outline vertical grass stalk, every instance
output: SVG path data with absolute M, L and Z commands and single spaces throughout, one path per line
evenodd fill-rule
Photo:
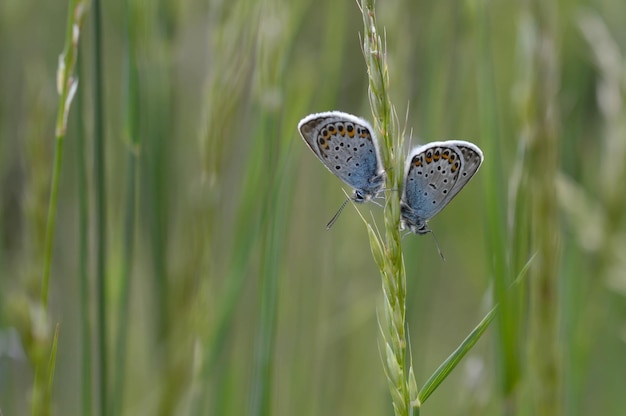
M 381 272 L 384 301 L 383 310 L 384 321 L 381 325 L 383 344 L 381 351 L 394 409 L 396 416 L 407 415 L 411 412 L 419 413 L 420 404 L 417 398 L 417 388 L 412 369 L 407 366 L 407 342 L 405 317 L 406 279 L 399 226 L 400 216 L 399 198 L 389 198 L 384 210 L 385 238 L 378 236 L 368 224 L 368 229 L 373 256 Z M 401 190 L 403 168 L 401 159 L 397 156 L 402 153 L 402 137 L 399 137 L 395 113 L 388 95 L 389 83 L 385 49 L 377 28 L 373 0 L 362 0 L 360 6 L 364 22 L 363 52 L 369 75 L 369 99 L 374 121 L 374 126 L 379 138 L 382 142 L 380 148 L 383 165 L 386 171 L 386 190 Z
M 524 234 L 525 230 L 519 230 L 520 219 L 527 211 L 525 206 L 519 207 L 520 203 L 525 203 L 524 198 L 513 192 L 511 207 L 507 207 L 506 188 L 503 178 L 507 175 L 502 162 L 501 135 L 500 131 L 494 69 L 494 51 L 490 34 L 491 29 L 488 2 L 482 0 L 476 9 L 476 25 L 478 32 L 476 37 L 478 54 L 477 81 L 480 127 L 485 143 L 485 154 L 492 155 L 486 160 L 482 177 L 485 182 L 485 215 L 487 227 L 487 236 L 486 243 L 493 283 L 493 305 L 499 305 L 496 337 L 498 372 L 498 383 L 502 401 L 502 414 L 512 415 L 518 413 L 519 399 L 519 387 L 521 376 L 521 306 L 523 302 L 523 291 L 510 289 L 516 274 L 528 260 L 528 248 Z M 507 218 L 507 208 L 510 212 L 510 218 Z
M 107 246 L 105 168 L 105 150 L 103 74 L 104 70 L 102 61 L 103 55 L 102 47 L 103 41 L 101 4 L 100 0 L 93 0 L 94 46 L 94 140 L 94 176 L 96 236 L 96 274 L 98 350 L 98 362 L 100 411 L 100 415 L 108 415 L 108 376 L 107 348 L 106 285 L 106 258 Z
M 120 278 L 120 292 L 117 316 L 117 333 L 115 337 L 115 367 L 111 405 L 112 415 L 118 415 L 122 413 L 126 368 L 126 351 L 128 336 L 128 318 L 131 278 L 131 270 L 133 261 L 135 244 L 134 243 L 137 208 L 138 183 L 141 139 L 138 123 L 139 117 L 139 99 L 138 72 L 136 57 L 136 35 L 132 30 L 132 22 L 136 21 L 131 4 L 127 0 L 125 21 L 126 25 L 126 52 L 125 79 L 126 86 L 125 107 L 125 132 L 124 137 L 127 148 L 127 184 L 123 230 L 122 267 Z
M 221 220 L 220 206 L 217 202 L 226 169 L 220 156 L 232 150 L 233 141 L 225 141 L 220 138 L 234 136 L 234 126 L 238 125 L 240 110 L 245 107 L 248 79 L 254 68 L 255 38 L 258 31 L 258 6 L 244 2 L 234 4 L 234 13 L 224 13 L 218 6 L 210 16 L 210 32 L 208 39 L 210 53 L 222 58 L 211 61 L 205 82 L 202 114 L 204 115 L 200 135 L 200 148 L 203 154 L 203 174 L 209 179 L 208 194 L 215 201 L 207 206 L 205 226 L 206 234 L 210 236 L 205 252 L 209 253 L 209 263 L 220 264 L 218 247 L 223 244 L 222 236 L 215 232 Z M 225 285 L 215 299 L 217 303 L 204 344 L 203 356 L 197 374 L 198 383 L 192 399 L 192 415 L 219 414 L 227 412 L 222 407 L 225 401 L 227 384 L 222 381 L 227 377 L 223 358 L 235 323 L 238 303 L 251 276 L 247 271 L 261 235 L 261 222 L 258 216 L 257 202 L 262 196 L 260 181 L 263 176 L 261 166 L 252 158 L 241 184 L 241 201 L 234 216 L 233 243 L 228 249 L 228 258 L 223 260 L 227 274 L 224 279 Z M 262 154 L 264 143 L 252 139 L 251 154 Z M 249 31 L 236 30 L 243 20 L 248 22 Z M 229 17 L 220 19 L 221 14 Z
M 565 335 L 564 344 L 564 377 L 565 405 L 564 414 L 578 416 L 585 413 L 588 396 L 586 392 L 590 375 L 590 367 L 596 355 L 592 349 L 604 330 L 604 326 L 596 323 L 606 321 L 614 312 L 613 302 L 604 302 L 600 308 L 597 300 L 606 295 L 605 283 L 623 297 L 623 259 L 625 237 L 623 224 L 626 214 L 626 195 L 623 191 L 623 185 L 626 181 L 626 119 L 626 51 L 613 34 L 608 19 L 594 10 L 583 9 L 578 16 L 579 27 L 586 41 L 596 69 L 596 94 L 597 104 L 602 123 L 597 134 L 600 140 L 597 153 L 588 152 L 584 159 L 593 158 L 592 176 L 586 180 L 563 174 L 558 181 L 559 202 L 567 220 L 568 229 L 575 233 L 578 253 L 572 254 L 564 252 L 564 263 L 568 268 L 567 278 L 563 283 L 565 289 L 563 318 Z M 570 137 L 565 130 L 562 137 Z M 581 251 L 589 256 L 580 256 Z M 564 130 L 572 128 L 570 123 Z
M 64 50 L 59 59 L 59 64 L 57 72 L 57 90 L 59 94 L 59 104 L 55 132 L 55 150 L 46 227 L 40 300 L 43 313 L 40 318 L 47 321 L 47 312 L 49 293 L 49 286 L 58 201 L 59 184 L 63 158 L 63 149 L 64 141 L 67 131 L 67 123 L 70 107 L 78 86 L 78 80 L 73 76 L 78 52 L 78 44 L 86 5 L 81 0 L 70 0 L 69 7 Z M 58 330 L 58 326 L 54 336 L 52 352 L 47 366 L 43 361 L 44 356 L 37 358 L 33 391 L 32 415 L 50 414 L 50 406 L 53 370 L 55 365 Z
M 257 90 L 260 116 L 259 121 L 259 131 L 264 132 L 263 137 L 277 138 L 264 144 L 261 153 L 266 169 L 261 184 L 263 192 L 261 218 L 268 218 L 261 226 L 262 242 L 260 269 L 260 286 L 261 296 L 259 306 L 258 332 L 255 340 L 249 408 L 248 415 L 269 415 L 274 413 L 272 403 L 274 379 L 275 338 L 278 314 L 279 279 L 284 257 L 288 218 L 290 213 L 288 196 L 293 186 L 293 181 L 287 173 L 290 160 L 288 150 L 291 141 L 293 128 L 290 124 L 286 129 L 280 118 L 284 115 L 284 99 L 274 100 L 268 91 L 285 91 L 285 68 L 283 58 L 292 47 L 295 32 L 298 28 L 291 16 L 297 16 L 298 6 L 285 1 L 268 0 L 263 3 L 262 12 L 260 16 L 256 57 L 258 71 Z M 276 25 L 275 16 L 281 16 L 280 24 Z M 279 37 L 276 33 L 276 26 L 281 28 Z
M 85 89 L 83 88 L 78 91 L 76 104 L 79 110 L 78 117 L 78 127 L 76 156 L 78 197 L 78 231 L 79 235 L 78 258 L 79 289 L 80 307 L 81 365 L 81 414 L 85 416 L 91 416 L 93 411 L 92 386 L 92 344 L 91 340 L 92 330 L 91 319 L 88 265 L 89 248 L 88 229 L 88 206 L 86 152 L 85 145 L 86 130 L 82 111 L 85 93 Z M 77 69 L 79 76 L 83 73 L 82 58 L 79 56 Z
M 53 174 L 51 182 L 50 201 L 47 219 L 44 256 L 44 267 L 42 279 L 41 302 L 44 310 L 47 309 L 49 283 L 52 255 L 52 251 L 55 229 L 59 182 L 62 164 L 63 146 L 67 130 L 67 121 L 71 104 L 78 86 L 78 81 L 73 75 L 78 53 L 78 44 L 85 8 L 84 2 L 77 0 L 71 0 L 68 15 L 68 22 L 66 31 L 65 48 L 59 59 L 59 65 L 57 73 L 57 88 L 59 95 L 59 105 L 55 130 L 56 144 L 54 157 Z
M 559 315 L 559 278 L 560 244 L 559 213 L 556 186 L 560 163 L 559 151 L 558 116 L 559 65 L 556 32 L 556 7 L 535 0 L 523 14 L 526 29 L 523 38 L 527 39 L 524 60 L 528 62 L 530 78 L 526 82 L 527 95 L 520 112 L 523 118 L 523 144 L 526 149 L 523 170 L 528 176 L 526 193 L 528 197 L 527 210 L 531 213 L 533 220 L 529 228 L 531 246 L 537 251 L 536 260 L 531 268 L 529 300 L 529 333 L 527 344 L 530 368 L 527 381 L 532 399 L 533 415 L 562 415 L 562 348 L 560 340 Z

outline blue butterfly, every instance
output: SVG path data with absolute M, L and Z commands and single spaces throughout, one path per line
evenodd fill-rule
M 385 179 L 384 170 L 382 166 L 377 139 L 372 128 L 368 122 L 355 116 L 337 111 L 312 114 L 302 119 L 298 125 L 298 129 L 304 141 L 326 167 L 340 179 L 354 190 L 351 200 L 360 203 L 368 201 L 377 195 L 383 188 Z M 326 227 L 330 228 L 345 205 L 345 202 Z
M 402 229 L 407 228 L 417 234 L 424 234 L 431 231 L 428 227 L 427 222 L 444 208 L 452 200 L 477 172 L 484 159 L 482 151 L 474 144 L 464 141 L 452 140 L 454 141 L 434 142 L 415 148 L 409 155 L 406 162 L 404 186 L 401 198 L 401 213 Z

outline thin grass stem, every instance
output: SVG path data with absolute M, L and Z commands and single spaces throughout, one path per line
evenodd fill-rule
M 496 338 L 500 393 L 502 397 L 502 402 L 507 409 L 517 409 L 520 375 L 520 308 L 519 301 L 521 291 L 509 291 L 508 288 L 514 278 L 511 265 L 508 257 L 509 245 L 521 241 L 509 239 L 506 216 L 507 209 L 503 179 L 506 175 L 502 166 L 500 129 L 497 106 L 497 93 L 494 78 L 493 54 L 494 50 L 490 36 L 490 19 L 488 2 L 479 2 L 476 12 L 476 18 L 478 30 L 477 45 L 480 56 L 477 76 L 481 131 L 484 136 L 486 144 L 485 153 L 492 155 L 485 163 L 483 175 L 485 186 L 487 237 L 486 245 L 490 258 L 491 273 L 494 277 L 493 303 L 499 305 L 500 311 L 496 322 L 498 330 Z M 525 211 L 515 210 L 516 214 Z
M 131 287 L 131 272 L 135 250 L 135 233 L 137 213 L 138 186 L 141 136 L 138 125 L 139 101 L 138 71 L 136 57 L 135 37 L 131 33 L 131 22 L 135 20 L 129 2 L 126 2 L 126 66 L 125 81 L 127 85 L 125 100 L 125 142 L 127 146 L 127 174 L 125 216 L 122 232 L 123 236 L 120 282 L 120 297 L 117 315 L 117 327 L 115 355 L 115 367 L 112 397 L 112 415 L 118 415 L 122 413 L 125 386 L 126 362 L 126 349 L 128 342 L 128 316 Z
M 384 345 L 382 354 L 393 406 L 396 416 L 407 415 L 411 412 L 419 413 L 419 403 L 412 368 L 407 368 L 407 343 L 405 315 L 406 307 L 406 279 L 399 226 L 400 216 L 399 198 L 389 198 L 384 210 L 385 238 L 380 240 L 371 227 L 368 228 L 372 253 L 381 273 L 384 302 L 384 323 L 380 326 Z M 386 189 L 401 189 L 402 181 L 402 160 L 398 155 L 402 154 L 403 144 L 403 136 L 397 134 L 397 123 L 389 95 L 389 82 L 385 48 L 377 26 L 373 0 L 362 0 L 360 4 L 364 24 L 363 45 L 363 53 L 368 70 L 369 80 L 369 99 L 377 135 L 382 142 L 380 148 L 382 161 L 386 171 Z
M 81 356 L 81 415 L 89 416 L 93 413 L 92 370 L 93 345 L 91 340 L 92 328 L 90 316 L 90 289 L 88 270 L 89 242 L 88 235 L 88 225 L 89 211 L 88 207 L 86 153 L 85 145 L 86 129 L 83 114 L 83 108 L 85 89 L 81 88 L 78 92 L 77 97 L 78 116 L 77 121 L 78 127 L 76 159 L 78 210 L 78 266 L 80 299 L 79 304 L 80 316 Z M 77 62 L 79 77 L 83 72 L 83 60 L 80 54 Z
M 530 230 L 533 246 L 537 251 L 536 267 L 531 268 L 528 347 L 531 366 L 528 383 L 531 387 L 534 414 L 541 416 L 562 414 L 562 346 L 560 340 L 559 316 L 560 312 L 559 281 L 560 246 L 559 211 L 556 195 L 556 182 L 560 165 L 559 147 L 558 98 L 560 65 L 556 22 L 557 10 L 556 5 L 535 1 L 530 3 L 536 32 L 535 41 L 531 46 L 529 57 L 532 63 L 534 77 L 530 86 L 530 134 L 526 135 L 527 155 L 527 169 L 529 176 L 530 205 L 533 218 Z
M 57 89 L 59 97 L 55 134 L 55 147 L 45 237 L 40 301 L 43 313 L 38 318 L 44 320 L 43 325 L 47 325 L 47 315 L 53 244 L 55 233 L 60 178 L 63 161 L 63 149 L 64 141 L 67 131 L 67 122 L 72 101 L 78 86 L 78 80 L 73 76 L 78 52 L 78 46 L 85 9 L 85 4 L 79 0 L 72 0 L 69 4 L 64 51 L 59 58 L 59 66 L 57 72 Z M 50 414 L 50 407 L 53 369 L 56 356 L 57 329 L 53 342 L 53 348 L 46 371 L 44 362 L 36 362 L 35 377 L 33 392 L 32 411 L 33 415 Z
M 105 166 L 106 159 L 105 150 L 105 129 L 104 124 L 105 114 L 103 85 L 104 81 L 102 20 L 101 0 L 92 0 L 94 32 L 94 75 L 93 86 L 94 100 L 93 104 L 94 126 L 94 175 L 96 240 L 95 244 L 96 258 L 96 288 L 98 348 L 99 400 L 99 405 L 100 414 L 104 416 L 108 415 L 108 388 L 107 313 L 106 272 L 107 246 L 107 224 Z

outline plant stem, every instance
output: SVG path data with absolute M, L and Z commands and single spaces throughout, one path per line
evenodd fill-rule
M 106 255 L 107 249 L 106 212 L 105 164 L 104 100 L 103 91 L 102 34 L 102 17 L 100 0 L 93 0 L 94 30 L 94 175 L 96 231 L 96 277 L 98 342 L 99 346 L 98 364 L 100 401 L 100 415 L 108 416 L 108 396 L 107 392 L 108 384 L 107 342 L 106 291 Z
M 92 353 L 90 307 L 89 275 L 87 270 L 89 250 L 88 227 L 88 211 L 87 174 L 85 144 L 86 130 L 82 111 L 85 88 L 78 91 L 77 100 L 77 105 L 79 109 L 77 147 L 77 172 L 78 194 L 78 230 L 79 236 L 78 261 L 80 303 L 81 361 L 81 401 L 82 415 L 87 416 L 92 415 Z M 82 60 L 79 56 L 78 65 L 78 74 L 83 73 Z
M 531 47 L 534 77 L 531 90 L 531 130 L 527 137 L 529 184 L 531 191 L 531 209 L 533 220 L 531 227 L 532 243 L 538 253 L 536 267 L 532 268 L 530 291 L 529 353 L 532 366 L 530 382 L 534 406 L 534 413 L 538 415 L 562 415 L 562 395 L 561 391 L 562 375 L 560 333 L 558 321 L 560 299 L 558 295 L 560 251 L 559 211 L 556 196 L 556 180 L 559 167 L 558 102 L 557 98 L 559 82 L 558 55 L 556 32 L 556 7 L 535 0 L 531 5 L 536 29 L 535 43 Z
M 122 260 L 122 268 L 120 276 L 120 286 L 119 307 L 117 315 L 117 332 L 115 338 L 115 366 L 111 405 L 112 415 L 122 414 L 126 369 L 126 349 L 128 341 L 128 315 L 131 286 L 131 274 L 135 245 L 135 233 L 137 209 L 137 202 L 141 138 L 139 127 L 137 122 L 139 113 L 139 98 L 138 71 L 136 57 L 135 37 L 130 23 L 136 21 L 136 17 L 132 13 L 132 8 L 127 1 L 125 18 L 126 28 L 126 64 L 125 81 L 126 85 L 125 108 L 125 141 L 127 148 L 127 182 L 125 216 L 122 232 L 124 238 L 121 256 Z
M 73 76 L 74 69 L 78 52 L 78 41 L 84 13 L 84 3 L 79 0 L 71 0 L 68 13 L 68 21 L 66 31 L 66 37 L 64 50 L 59 60 L 59 66 L 57 74 L 57 87 L 59 94 L 59 106 L 57 114 L 56 131 L 55 130 L 56 141 L 50 197 L 47 219 L 44 255 L 44 265 L 41 292 L 41 301 L 43 309 L 47 310 L 50 272 L 51 268 L 52 250 L 55 230 L 59 183 L 63 154 L 63 145 L 67 130 L 67 120 L 71 103 L 79 83 Z
M 44 321 L 42 325 L 47 325 L 47 313 L 53 244 L 55 232 L 60 177 L 63 159 L 63 145 L 67 130 L 67 121 L 72 101 L 78 86 L 78 82 L 73 75 L 78 53 L 78 44 L 85 6 L 81 0 L 71 0 L 69 4 L 64 51 L 59 58 L 59 66 L 57 72 L 57 88 L 59 95 L 59 103 L 55 133 L 55 149 L 46 227 L 40 299 L 42 311 L 40 318 Z M 35 378 L 33 390 L 32 415 L 49 414 L 50 410 L 53 371 L 55 366 L 58 331 L 58 325 L 53 340 L 53 348 L 47 365 L 43 362 L 45 356 L 37 357 L 35 365 Z
M 405 326 L 406 279 L 399 226 L 400 216 L 399 198 L 389 198 L 384 210 L 385 238 L 383 242 L 368 225 L 372 253 L 381 271 L 385 321 L 381 328 L 384 344 L 381 348 L 395 415 L 407 415 L 413 410 L 418 414 L 420 404 L 417 400 L 417 390 L 412 370 L 407 367 L 407 341 Z M 385 49 L 377 29 L 373 0 L 362 0 L 360 6 L 364 22 L 363 52 L 369 74 L 369 99 L 374 121 L 374 127 L 381 142 L 380 147 L 382 161 L 386 171 L 386 189 L 401 189 L 402 181 L 402 160 L 396 156 L 402 152 L 402 138 L 397 133 L 397 125 L 394 121 L 394 113 L 388 93 L 389 83 Z

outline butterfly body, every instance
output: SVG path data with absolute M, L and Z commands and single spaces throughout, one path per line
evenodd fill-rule
M 312 114 L 302 119 L 298 125 L 298 129 L 304 141 L 326 167 L 340 179 L 355 190 L 352 199 L 356 202 L 365 202 L 376 196 L 383 188 L 385 179 L 376 137 L 372 128 L 367 121 L 352 115 L 337 111 Z
M 430 232 L 427 222 L 446 206 L 470 180 L 478 170 L 484 158 L 481 150 L 475 145 L 465 141 L 453 140 L 441 142 L 433 142 L 416 148 L 411 151 L 406 161 L 404 186 L 401 198 L 401 215 L 402 227 L 408 229 L 417 234 L 424 234 Z

